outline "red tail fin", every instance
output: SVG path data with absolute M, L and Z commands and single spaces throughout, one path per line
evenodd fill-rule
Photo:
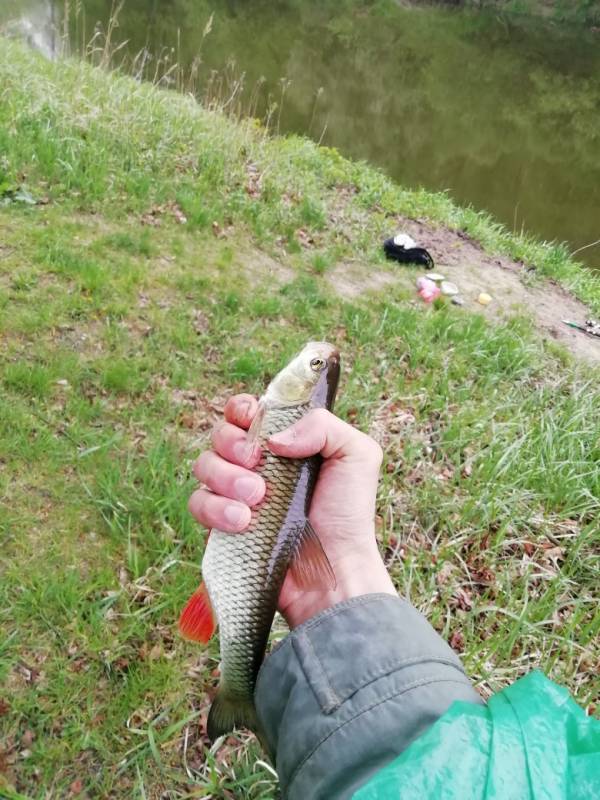
M 214 613 L 210 601 L 207 590 L 203 582 L 199 588 L 192 596 L 181 614 L 179 622 L 179 628 L 182 635 L 186 638 L 196 642 L 207 643 L 213 634 L 216 628 Z

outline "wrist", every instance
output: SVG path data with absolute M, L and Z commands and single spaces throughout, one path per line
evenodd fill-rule
M 368 594 L 383 593 L 397 596 L 397 593 L 374 541 L 373 546 L 366 551 L 360 552 L 354 551 L 346 557 L 342 557 L 332 564 L 336 579 L 336 588 L 324 590 L 304 591 L 291 599 L 281 610 L 290 628 L 293 629 L 314 616 L 339 603 L 352 598 Z

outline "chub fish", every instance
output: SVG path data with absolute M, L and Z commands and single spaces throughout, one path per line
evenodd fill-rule
M 180 618 L 180 629 L 185 638 L 206 643 L 219 624 L 222 678 L 208 716 L 208 734 L 212 741 L 236 728 L 243 727 L 259 732 L 254 701 L 254 690 L 258 672 L 264 657 L 280 591 L 289 567 L 299 585 L 308 587 L 318 582 L 335 587 L 335 577 L 317 535 L 308 521 L 310 504 L 321 461 L 320 456 L 298 459 L 277 457 L 263 446 L 269 438 L 298 421 L 313 408 L 333 408 L 340 370 L 339 352 L 329 343 L 311 342 L 272 380 L 259 403 L 257 412 L 248 432 L 248 447 L 262 446 L 262 455 L 256 470 L 266 481 L 265 499 L 253 510 L 250 526 L 242 534 L 234 535 L 213 529 L 210 533 L 202 563 L 203 583 L 189 601 Z

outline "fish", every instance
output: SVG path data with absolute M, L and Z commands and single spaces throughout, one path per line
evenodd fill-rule
M 261 735 L 254 700 L 254 693 L 258 672 L 264 658 L 282 584 L 289 568 L 299 586 L 309 588 L 318 584 L 335 588 L 335 575 L 316 532 L 309 522 L 310 505 L 321 462 L 321 456 L 305 458 L 281 458 L 263 446 L 270 437 L 296 423 L 314 408 L 333 409 L 340 373 L 340 356 L 337 348 L 326 342 L 310 342 L 272 379 L 260 401 L 247 435 L 248 454 L 259 445 L 263 451 L 255 471 L 266 481 L 266 496 L 252 512 L 251 523 L 244 533 L 234 535 L 214 529 L 210 531 L 202 562 L 202 583 L 180 615 L 179 628 L 185 639 L 207 643 L 218 625 L 221 661 L 220 682 L 208 715 L 207 732 L 211 742 L 235 729 L 246 728 Z

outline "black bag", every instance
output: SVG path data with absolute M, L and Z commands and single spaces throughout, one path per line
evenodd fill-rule
M 410 263 L 422 266 L 429 270 L 434 268 L 434 261 L 431 255 L 425 248 L 419 247 L 406 248 L 395 243 L 393 238 L 387 238 L 382 245 L 387 258 L 402 263 Z

